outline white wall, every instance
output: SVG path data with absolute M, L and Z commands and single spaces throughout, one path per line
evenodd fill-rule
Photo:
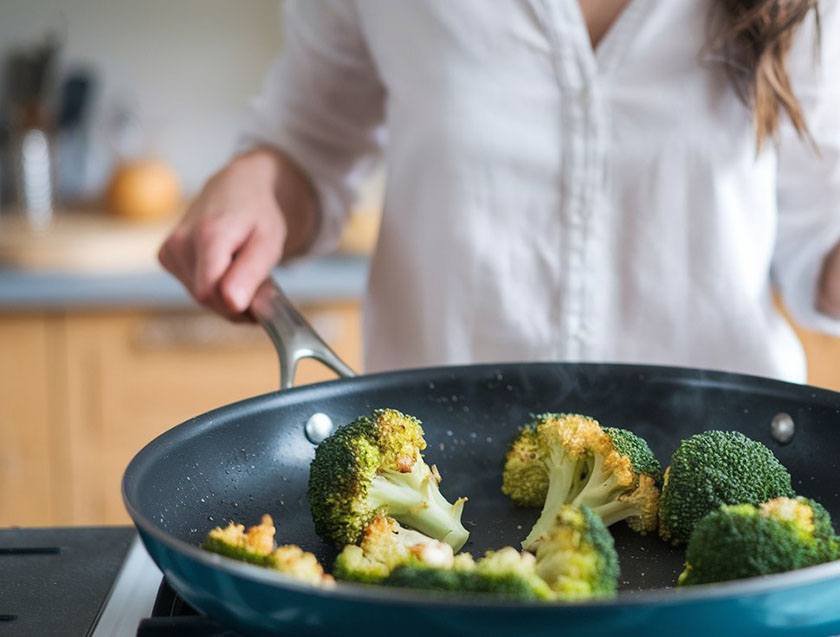
M 104 180 L 110 165 L 110 147 L 105 124 L 119 102 L 129 103 L 138 112 L 145 126 L 151 148 L 175 166 L 188 193 L 195 192 L 206 177 L 222 164 L 233 146 L 238 121 L 249 97 L 259 89 L 262 75 L 280 48 L 280 12 L 277 0 L 0 0 L 0 57 L 12 46 L 39 41 L 48 30 L 59 33 L 64 41 L 62 63 L 67 69 L 85 65 L 95 71 L 98 83 L 93 120 L 91 187 L 96 187 Z

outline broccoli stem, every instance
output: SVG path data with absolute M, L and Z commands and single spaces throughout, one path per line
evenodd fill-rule
M 602 455 L 596 455 L 594 460 L 589 479 L 571 503 L 576 506 L 586 505 L 603 520 L 604 524 L 608 526 L 630 517 L 641 515 L 641 511 L 638 505 L 632 501 L 625 501 L 616 492 L 624 488 L 619 483 L 615 473 L 604 469 L 604 464 Z
M 447 543 L 457 552 L 465 543 L 470 534 L 460 522 L 464 499 L 449 503 L 440 492 L 437 482 L 428 466 L 423 461 L 416 461 L 411 472 L 405 473 L 390 470 L 381 472 L 374 477 L 368 491 L 368 500 L 373 509 L 383 508 L 388 514 L 399 522 L 428 536 Z
M 563 451 L 552 450 L 549 460 L 549 485 L 544 505 L 540 516 L 528 535 L 522 543 L 522 547 L 527 550 L 533 551 L 541 538 L 554 526 L 557 515 L 562 507 L 570 497 L 572 488 L 579 479 L 579 459 L 570 456 Z
M 586 505 L 592 509 L 596 509 L 615 499 L 615 490 L 620 488 L 614 472 L 604 470 L 603 456 L 596 454 L 588 479 L 572 502 L 576 506 Z
M 606 526 L 610 526 L 620 521 L 630 518 L 642 515 L 642 509 L 635 503 L 631 501 L 626 501 L 619 498 L 591 510 L 600 517 Z

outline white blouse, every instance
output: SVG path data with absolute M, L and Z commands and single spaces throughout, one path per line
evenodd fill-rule
M 799 140 L 785 119 L 779 139 L 757 154 L 751 115 L 730 86 L 721 60 L 704 50 L 707 19 L 713 0 L 632 0 L 594 52 L 576 0 L 300 0 L 285 4 L 285 50 L 270 72 L 245 129 L 245 144 L 269 143 L 285 149 L 309 173 L 319 193 L 324 217 L 316 251 L 333 246 L 355 192 L 372 162 L 384 154 L 387 176 L 384 217 L 371 271 L 365 310 L 367 371 L 447 363 L 525 360 L 644 362 L 730 370 L 804 381 L 805 367 L 801 345 L 773 304 L 772 288 L 777 285 L 796 320 L 809 327 L 840 333 L 840 323 L 815 312 L 817 275 L 824 255 L 840 238 L 840 14 L 835 0 L 823 1 L 821 65 L 815 65 L 813 19 L 804 26 L 788 63 L 821 155 Z

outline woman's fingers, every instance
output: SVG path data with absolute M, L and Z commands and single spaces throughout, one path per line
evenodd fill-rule
M 202 219 L 193 235 L 193 249 L 195 254 L 194 293 L 197 300 L 204 302 L 215 300 L 223 303 L 219 292 L 218 285 L 237 253 L 241 250 L 244 243 L 254 230 L 255 222 L 244 223 L 234 215 L 220 215 L 222 216 Z
M 234 252 L 238 249 L 238 237 L 228 235 L 220 223 L 207 220 L 199 225 L 193 236 L 193 249 L 195 256 L 195 267 L 192 290 L 195 297 L 199 302 L 204 303 L 210 301 L 216 291 L 216 286 L 232 260 Z
M 163 245 L 159 253 L 159 260 L 164 267 L 179 279 L 199 303 L 229 318 L 236 318 L 247 310 L 257 288 L 280 259 L 284 236 L 283 225 L 279 213 L 271 223 L 258 224 L 255 220 L 232 215 L 204 216 L 194 223 L 186 221 L 173 232 Z
M 255 228 L 237 253 L 222 279 L 220 286 L 221 297 L 227 310 L 239 314 L 247 310 L 259 285 L 264 281 L 281 256 L 281 249 L 285 236 L 279 225 L 271 229 L 263 228 Z
M 158 259 L 165 269 L 171 273 L 190 291 L 192 287 L 192 268 L 189 263 L 188 252 L 189 232 L 182 222 L 170 235 L 163 244 L 158 254 Z

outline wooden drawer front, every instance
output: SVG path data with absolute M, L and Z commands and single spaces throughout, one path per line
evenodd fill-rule
M 68 317 L 65 327 L 66 352 L 64 364 L 71 473 L 65 500 L 67 509 L 61 513 L 76 524 L 121 522 L 126 519 L 120 498 L 120 475 L 133 454 L 155 436 L 190 417 L 228 402 L 271 390 L 275 364 L 270 344 L 266 342 L 244 346 L 185 343 L 175 325 L 188 330 L 190 322 L 203 320 L 201 315 L 160 315 L 111 314 Z

